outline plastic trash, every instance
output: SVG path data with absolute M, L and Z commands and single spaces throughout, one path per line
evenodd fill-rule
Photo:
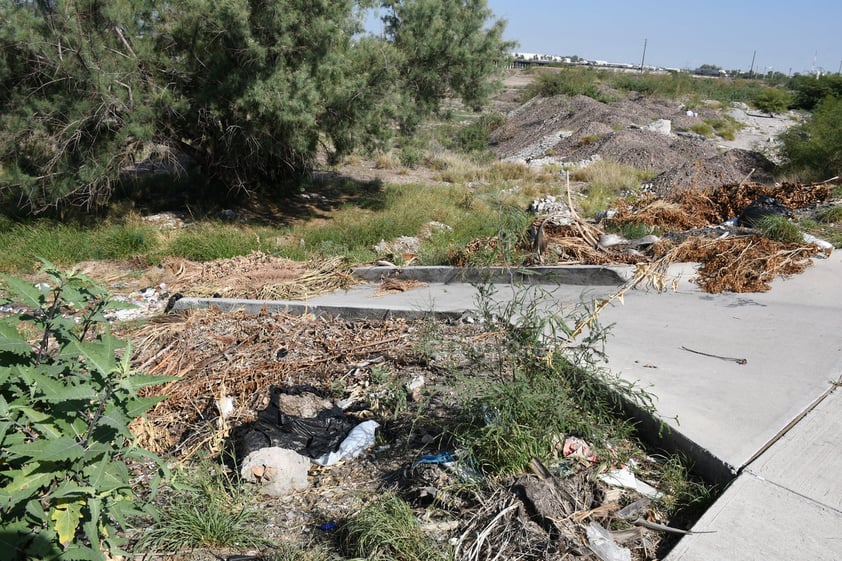
M 834 248 L 833 244 L 807 233 L 802 233 L 802 236 L 805 243 L 817 245 L 821 250 L 826 251 L 832 251 Z M 826 257 L 828 255 L 820 254 L 815 257 Z
M 428 454 L 422 456 L 412 464 L 413 468 L 420 464 L 447 464 L 455 461 L 455 459 L 450 452 L 445 451 L 437 454 Z
M 333 452 L 329 452 L 313 460 L 314 462 L 324 466 L 330 466 L 342 460 L 354 458 L 374 444 L 375 440 L 375 429 L 381 425 L 375 421 L 369 420 L 361 423 L 353 428 L 345 439 L 341 443 L 338 450 Z
M 600 475 L 599 479 L 608 485 L 635 490 L 642 495 L 651 499 L 657 499 L 662 495 L 660 491 L 645 482 L 638 480 L 628 467 L 625 467 Z
M 599 524 L 595 522 L 591 522 L 586 531 L 588 540 L 588 547 L 603 561 L 631 561 L 631 551 L 627 548 L 619 546 L 614 540 L 610 532 Z

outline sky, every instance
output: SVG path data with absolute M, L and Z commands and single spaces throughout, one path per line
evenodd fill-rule
M 705 64 L 712 64 L 728 70 L 750 70 L 754 55 L 754 72 L 808 73 L 820 68 L 830 72 L 839 72 L 842 61 L 842 3 L 837 0 L 802 0 L 798 1 L 764 0 L 700 0 L 696 6 L 674 0 L 614 0 L 565 2 L 560 0 L 486 0 L 496 17 L 508 20 L 504 38 L 520 43 L 515 51 L 566 56 L 576 55 L 591 60 L 640 64 L 646 42 L 645 65 L 693 69 Z

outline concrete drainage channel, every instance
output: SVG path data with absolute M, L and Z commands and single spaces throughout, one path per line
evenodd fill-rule
M 616 291 L 632 277 L 633 267 L 574 266 L 552 267 L 531 267 L 527 270 L 496 267 L 469 269 L 430 266 L 426 267 L 363 267 L 354 269 L 353 274 L 369 284 L 395 278 L 434 285 L 434 289 L 458 293 L 443 306 L 409 305 L 404 297 L 392 302 L 380 303 L 373 297 L 374 285 L 370 284 L 303 302 L 220 298 L 182 298 L 175 303 L 173 310 L 216 308 L 223 312 L 241 310 L 251 314 L 266 313 L 311 314 L 316 317 L 339 317 L 349 320 L 380 320 L 389 318 L 459 320 L 472 312 L 474 287 L 481 284 L 513 284 L 556 286 L 563 285 L 570 288 L 569 294 L 585 289 L 601 288 L 601 294 L 608 295 Z M 726 484 L 736 477 L 736 469 L 719 459 L 675 429 L 665 428 L 661 421 L 628 403 L 626 413 L 638 421 L 641 435 L 656 447 L 683 454 L 694 461 L 698 474 L 711 483 Z
M 533 267 L 528 270 L 512 270 L 499 267 L 463 270 L 446 267 L 367 267 L 354 270 L 354 274 L 367 283 L 334 293 L 313 298 L 306 302 L 253 300 L 216 298 L 183 298 L 175 303 L 174 310 L 216 308 L 224 312 L 240 310 L 253 314 L 264 313 L 312 314 L 317 317 L 341 317 L 350 321 L 393 318 L 418 319 L 433 317 L 444 320 L 459 320 L 475 310 L 475 298 L 478 286 L 493 284 L 500 286 L 516 284 L 564 288 L 565 299 L 579 301 L 585 291 L 592 297 L 603 298 L 615 293 L 633 276 L 633 267 Z M 693 461 L 697 473 L 709 482 L 724 486 L 738 476 L 736 469 L 671 426 L 666 426 L 646 412 L 628 404 L 626 413 L 639 422 L 640 435 L 656 448 L 681 453 Z M 383 281 L 395 278 L 420 283 L 434 294 L 428 306 L 409 302 L 408 296 L 421 288 L 390 296 L 376 296 L 376 289 Z

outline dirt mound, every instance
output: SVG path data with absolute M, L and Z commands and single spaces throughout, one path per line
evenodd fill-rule
M 704 141 L 681 138 L 639 128 L 610 132 L 598 137 L 574 135 L 560 142 L 554 149 L 560 154 L 564 154 L 564 160 L 575 162 L 588 159 L 597 154 L 604 160 L 635 168 L 661 172 L 683 165 L 688 161 L 709 158 L 716 154 L 715 147 Z
M 642 128 L 659 119 L 670 120 L 673 129 L 685 130 L 701 120 L 701 116 L 689 116 L 679 103 L 632 94 L 616 102 L 604 103 L 585 96 L 572 96 L 536 97 L 509 113 L 507 122 L 490 136 L 490 141 L 495 154 L 502 159 L 529 161 L 551 155 L 560 162 L 576 162 L 589 159 L 598 153 L 604 160 L 638 168 L 662 172 L 687 162 L 709 158 L 717 154 L 715 146 L 705 140 L 655 132 Z
M 707 190 L 730 184 L 736 184 L 750 179 L 755 182 L 772 184 L 775 165 L 763 155 L 757 152 L 739 149 L 732 149 L 727 152 L 702 159 L 688 158 L 654 178 L 647 186 L 648 190 L 661 197 L 666 197 L 689 189 L 698 190 Z

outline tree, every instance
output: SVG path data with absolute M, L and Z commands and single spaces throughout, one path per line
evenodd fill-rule
M 492 20 L 493 13 L 487 8 L 485 0 L 385 0 L 383 4 L 388 13 L 383 17 L 386 35 L 402 56 L 401 79 L 410 105 L 404 107 L 403 123 L 411 126 L 414 121 L 438 110 L 440 102 L 448 95 L 458 97 L 472 109 L 479 110 L 493 90 L 494 84 L 486 79 L 510 56 L 509 51 L 516 45 L 502 40 L 505 22 L 501 20 Z
M 818 104 L 811 118 L 802 124 L 791 128 L 780 136 L 783 143 L 782 152 L 788 163 L 789 168 L 799 174 L 806 180 L 823 180 L 832 177 L 842 175 L 842 107 L 842 97 L 828 96 Z
M 150 23 L 154 22 L 153 2 L 65 2 L 0 0 L 0 167 L 0 189 L 17 197 L 20 205 L 35 210 L 57 200 L 90 205 L 109 196 L 120 169 L 130 163 L 132 154 L 141 145 L 152 140 L 154 130 L 147 100 L 153 94 L 143 63 Z
M 503 22 L 493 20 L 484 0 L 243 0 L 177 0 L 47 1 L 0 0 L 0 190 L 31 211 L 67 204 L 95 205 L 107 200 L 121 170 L 155 146 L 189 156 L 203 175 L 208 196 L 247 193 L 256 188 L 276 188 L 282 180 L 311 170 L 320 148 L 336 159 L 360 146 L 375 146 L 387 139 L 396 123 L 409 130 L 438 109 L 443 98 L 453 95 L 478 110 L 491 92 L 489 78 L 512 46 L 502 40 Z M 378 5 L 385 10 L 388 26 L 386 38 L 363 33 L 362 10 Z

